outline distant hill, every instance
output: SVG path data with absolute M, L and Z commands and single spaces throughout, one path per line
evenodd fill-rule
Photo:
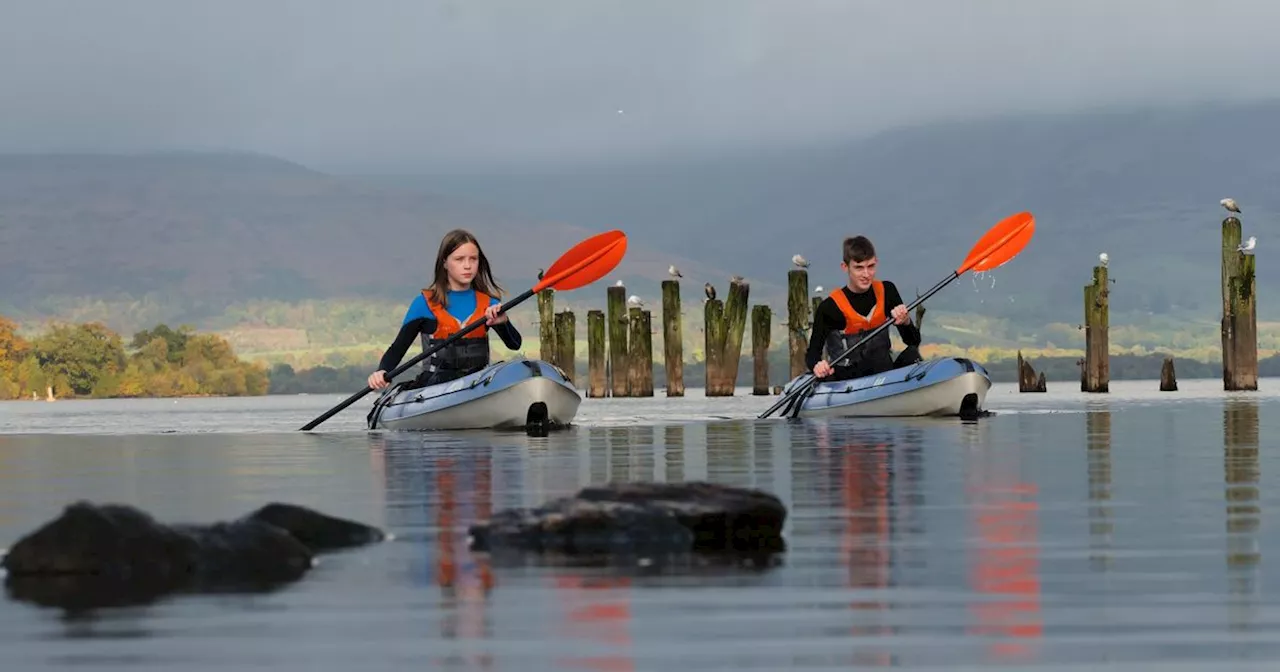
M 615 225 L 633 232 L 635 239 L 668 250 L 695 250 L 706 263 L 738 269 L 749 278 L 781 282 L 793 253 L 801 252 L 812 261 L 812 284 L 838 284 L 841 238 L 862 232 L 872 237 L 882 257 L 882 274 L 907 289 L 930 287 L 957 265 L 982 232 L 1008 214 L 1028 209 L 1038 217 L 1037 238 L 1020 258 L 986 278 L 962 280 L 931 301 L 936 310 L 971 311 L 1028 325 L 1080 321 L 1081 290 L 1100 251 L 1110 253 L 1113 314 L 1148 313 L 1191 319 L 1218 320 L 1221 198 L 1231 196 L 1241 203 L 1246 233 L 1259 236 L 1260 319 L 1280 317 L 1279 303 L 1266 300 L 1280 287 L 1280 271 L 1264 258 L 1280 240 L 1270 234 L 1280 223 L 1280 102 L 1112 111 L 1067 115 L 1030 115 L 900 129 L 861 139 L 790 150 L 629 165 L 593 165 L 543 174 L 426 175 L 394 178 L 545 218 L 567 219 L 584 226 Z
M 527 289 L 537 271 L 574 243 L 605 228 L 627 230 L 632 244 L 620 270 L 597 287 L 560 297 L 556 305 L 603 307 L 604 285 L 621 278 L 659 314 L 658 287 L 670 262 L 684 270 L 686 311 L 698 315 L 703 281 L 713 281 L 723 293 L 731 273 L 752 281 L 751 301 L 772 303 L 777 330 L 786 317 L 782 283 L 796 251 L 811 259 L 811 285 L 838 286 L 840 239 L 864 232 L 879 246 L 883 274 L 907 293 L 933 285 L 957 265 L 980 234 L 1005 215 L 1028 209 L 1038 217 L 1038 236 L 1020 257 L 986 277 L 964 278 L 930 301 L 926 339 L 969 347 L 1080 347 L 1081 291 L 1100 250 L 1111 256 L 1113 342 L 1203 349 L 1217 341 L 1220 198 L 1231 195 L 1242 204 L 1246 233 L 1259 236 L 1260 320 L 1280 320 L 1272 292 L 1280 288 L 1280 272 L 1267 260 L 1280 210 L 1280 102 L 1000 118 L 908 128 L 813 147 L 524 173 L 347 176 L 327 174 L 277 158 L 248 154 L 0 156 L 0 313 L 26 318 L 54 315 L 101 319 L 124 333 L 162 321 L 218 329 L 257 351 L 386 345 L 407 301 L 427 278 L 439 238 L 449 227 L 464 226 L 480 235 L 508 290 Z M 686 317 L 686 339 L 697 342 L 701 320 Z M 1180 347 L 1167 333 L 1195 331 Z M 1275 346 L 1271 325 L 1262 325 L 1266 341 Z
M 281 300 L 373 298 L 404 304 L 429 278 L 439 240 L 448 229 L 464 226 L 479 235 L 501 281 L 513 295 L 531 287 L 537 272 L 579 240 L 614 226 L 607 223 L 590 227 L 519 217 L 418 189 L 387 187 L 325 174 L 280 159 L 254 155 L 190 153 L 128 156 L 80 155 L 36 156 L 0 155 L 0 313 L 61 314 L 88 300 L 147 303 L 149 320 L 202 323 L 234 304 L 255 299 Z M 687 267 L 696 265 L 688 256 L 633 243 L 614 277 L 659 283 L 671 262 Z

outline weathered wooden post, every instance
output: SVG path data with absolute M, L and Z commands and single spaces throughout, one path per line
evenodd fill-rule
M 1224 391 L 1257 390 L 1258 366 L 1257 349 L 1255 256 L 1238 250 L 1242 237 L 1242 223 L 1237 217 L 1231 216 L 1222 221 L 1222 289 L 1223 306 L 1221 332 Z
M 1086 340 L 1083 391 L 1095 393 L 1109 393 L 1109 292 L 1107 266 L 1098 265 L 1093 267 L 1093 283 L 1084 287 L 1084 303 Z
M 555 362 L 564 372 L 569 381 L 576 384 L 576 340 L 575 336 L 576 320 L 574 313 L 569 310 L 565 310 L 560 313 L 556 314 L 554 319 L 556 351 Z
M 625 291 L 625 286 L 615 285 L 607 288 L 607 326 L 609 361 L 609 382 L 610 392 L 613 397 L 629 397 L 628 322 Z
M 586 396 L 590 398 L 601 398 L 607 396 L 606 343 L 605 315 L 603 311 L 596 309 L 588 310 L 587 317 L 588 362 L 588 383 Z
M 733 396 L 742 355 L 742 346 L 745 335 L 748 312 L 749 285 L 745 280 L 736 278 L 730 283 L 723 316 L 724 325 L 723 350 L 721 365 L 720 396 Z
M 790 379 L 803 374 L 807 370 L 805 364 L 805 354 L 808 344 L 807 334 L 810 327 L 810 304 L 808 300 L 808 280 L 807 271 L 803 269 L 793 269 L 788 272 L 788 340 L 790 360 Z
M 704 307 L 705 390 L 705 396 L 718 396 L 719 383 L 722 373 L 724 333 L 724 303 L 720 298 L 706 300 Z
M 680 287 L 678 281 L 671 279 L 662 282 L 663 329 L 664 363 L 666 382 L 666 396 L 671 397 L 683 397 L 685 388 L 683 380 L 683 343 Z
M 557 354 L 554 306 L 554 289 L 548 288 L 537 293 L 537 302 L 539 317 L 539 338 L 540 342 L 539 359 L 549 362 L 555 362 Z
M 1160 383 L 1159 387 L 1160 391 L 1177 391 L 1177 385 L 1173 357 L 1167 355 L 1163 361 L 1160 377 Z
M 754 367 L 753 374 L 753 395 L 769 395 L 768 380 L 769 376 L 768 357 L 772 316 L 770 307 L 766 305 L 755 305 L 752 309 L 752 342 Z
M 1028 362 L 1024 360 L 1020 349 L 1018 350 L 1016 363 L 1018 368 L 1019 392 L 1046 392 L 1046 380 L 1043 372 L 1040 372 L 1038 378 L 1033 368 Z
M 629 395 L 633 397 L 644 397 L 653 396 L 652 374 L 651 323 L 650 312 L 633 305 L 629 310 L 630 339 L 629 350 L 629 374 L 628 379 Z

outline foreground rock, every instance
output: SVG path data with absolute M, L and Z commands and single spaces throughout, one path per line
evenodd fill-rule
M 678 483 L 615 483 L 584 488 L 572 497 L 559 498 L 534 509 L 508 509 L 497 512 L 488 522 L 470 526 L 471 549 L 507 557 L 531 554 L 599 562 L 611 558 L 648 558 L 693 554 L 764 559 L 786 550 L 781 534 L 787 511 L 778 497 L 758 490 L 700 482 Z
M 293 505 L 272 503 L 238 520 L 205 525 L 160 523 L 146 513 L 130 506 L 77 502 L 66 507 L 59 517 L 17 541 L 0 564 L 7 572 L 6 583 L 10 596 L 51 606 L 88 607 L 147 603 L 170 592 L 217 592 L 267 590 L 301 578 L 313 565 L 315 553 L 379 542 L 386 537 L 379 529 Z

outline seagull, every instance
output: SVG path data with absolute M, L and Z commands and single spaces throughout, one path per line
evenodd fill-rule
M 1109 262 L 1109 257 L 1107 253 L 1103 252 L 1099 254 L 1099 260 L 1102 267 L 1107 267 Z
M 632 295 L 627 299 L 627 304 L 631 307 L 641 307 L 642 303 L 641 299 L 636 295 Z
M 823 293 L 824 289 L 821 285 L 815 287 L 814 292 L 815 296 Z
M 809 268 L 809 263 L 804 257 L 799 254 L 794 254 L 791 260 L 794 265 L 800 268 Z
M 620 279 L 616 281 L 615 286 L 620 287 L 624 286 L 624 282 Z
M 1250 236 L 1245 242 L 1241 244 L 1237 247 L 1237 251 L 1242 252 L 1250 252 L 1255 248 L 1256 244 L 1256 236 Z
M 738 275 L 733 275 L 730 280 L 731 283 L 738 284 L 746 284 L 745 280 L 742 276 Z
M 673 277 L 683 277 L 680 271 L 674 265 L 670 265 L 668 271 L 669 275 Z
M 704 291 L 708 300 L 714 300 L 716 296 L 716 291 L 714 287 L 711 283 L 708 282 L 704 284 Z
M 1227 210 L 1231 212 L 1240 213 L 1241 211 L 1235 201 L 1231 198 L 1225 198 L 1220 201 L 1221 205 Z

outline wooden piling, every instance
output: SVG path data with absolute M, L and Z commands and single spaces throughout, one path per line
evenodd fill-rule
M 1084 378 L 1081 391 L 1095 393 L 1109 393 L 1109 291 L 1107 267 L 1098 265 L 1093 267 L 1093 283 L 1084 287 L 1085 337 L 1086 342 L 1085 353 Z
M 628 318 L 626 303 L 625 287 L 615 285 L 607 288 L 607 327 L 609 362 L 609 386 L 611 397 L 629 397 Z
M 1242 238 L 1242 223 L 1237 217 L 1227 217 L 1222 224 L 1222 291 L 1223 305 L 1221 327 L 1224 391 L 1257 390 L 1258 367 L 1256 315 L 1256 267 L 1254 255 L 1240 252 L 1237 248 Z
M 754 368 L 753 373 L 753 395 L 760 396 L 769 394 L 769 379 L 768 352 L 770 343 L 772 314 L 769 305 L 755 305 L 752 309 L 752 344 Z
M 806 372 L 805 353 L 807 349 L 810 324 L 810 304 L 808 300 L 808 280 L 807 271 L 802 269 L 794 269 L 788 272 L 788 316 L 787 325 L 790 362 L 790 379 Z
M 637 306 L 629 308 L 630 335 L 629 352 L 629 370 L 628 383 L 630 397 L 653 397 L 652 366 L 652 349 L 651 316 L 650 311 L 644 310 Z
M 537 302 L 539 317 L 539 338 L 540 342 L 539 359 L 549 362 L 556 362 L 557 355 L 554 304 L 554 289 L 548 288 L 537 293 Z
M 575 336 L 576 322 L 575 314 L 568 309 L 555 315 L 554 319 L 556 351 L 555 364 L 561 368 L 570 382 L 576 384 L 576 340 Z
M 718 299 L 708 299 L 704 305 L 704 310 L 705 392 L 706 396 L 718 396 L 719 384 L 722 374 L 724 327 L 723 315 L 724 311 L 724 301 Z
M 1173 357 L 1167 355 L 1163 361 L 1160 377 L 1160 383 L 1159 387 L 1160 391 L 1177 391 L 1177 385 Z
M 683 397 L 685 388 L 683 378 L 683 344 L 680 287 L 678 281 L 669 279 L 662 282 L 664 364 L 666 383 L 666 396 L 671 397 Z
M 748 312 L 749 284 L 743 279 L 742 281 L 731 281 L 724 309 L 723 319 L 725 323 L 724 329 L 723 353 L 721 357 L 721 368 L 722 376 L 719 389 L 723 396 L 733 396 L 742 356 L 742 347 L 745 335 Z
M 1019 392 L 1046 392 L 1047 388 L 1045 377 L 1043 372 L 1039 373 L 1038 377 L 1032 366 L 1028 362 L 1024 360 L 1021 351 L 1018 349 L 1016 362 L 1018 368 Z
M 597 309 L 587 311 L 588 368 L 588 383 L 586 396 L 590 398 L 604 398 L 607 394 L 606 337 L 605 325 L 606 321 L 604 312 Z

